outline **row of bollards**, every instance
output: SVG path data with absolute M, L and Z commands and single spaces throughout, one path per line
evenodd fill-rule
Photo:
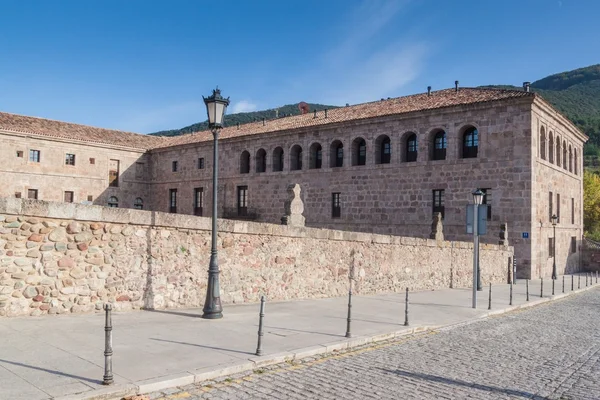
M 105 327 L 104 374 L 102 383 L 105 385 L 110 385 L 114 383 L 112 364 L 113 351 L 112 334 L 113 329 L 112 322 L 112 305 L 108 303 L 103 306 L 105 313 Z M 255 354 L 259 356 L 263 355 L 262 345 L 266 300 L 265 296 L 261 296 L 260 305 L 257 346 Z M 352 279 L 350 279 L 348 295 L 348 302 L 346 330 L 345 338 L 352 338 L 351 328 L 352 316 Z M 408 286 L 405 290 L 404 326 L 409 326 L 409 289 Z M 585 283 L 586 287 L 594 285 L 594 273 L 585 272 Z M 511 279 L 509 289 L 509 305 L 513 306 L 513 285 L 516 284 L 516 279 Z M 489 289 L 488 310 L 492 310 L 492 283 L 489 283 Z M 529 279 L 526 279 L 526 301 L 530 301 L 529 290 Z M 544 280 L 540 277 L 540 297 L 544 296 L 543 288 Z M 563 274 L 562 281 L 562 293 L 565 293 L 565 277 Z M 574 276 L 572 273 L 571 278 L 571 291 L 574 291 Z M 555 281 L 553 278 L 552 283 L 552 295 L 555 296 Z M 595 270 L 595 283 L 598 284 L 599 272 Z M 578 278 L 578 289 L 581 289 L 581 276 L 579 273 Z

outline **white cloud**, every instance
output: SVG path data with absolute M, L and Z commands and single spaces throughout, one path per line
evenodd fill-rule
M 246 100 L 242 100 L 238 102 L 237 102 L 231 107 L 231 111 L 227 113 L 230 114 L 245 112 L 249 112 L 256 111 L 257 109 L 257 105 Z

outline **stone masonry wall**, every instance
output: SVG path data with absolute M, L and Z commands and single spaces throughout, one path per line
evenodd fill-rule
M 207 218 L 147 211 L 7 198 L 0 198 L 0 316 L 56 314 L 100 311 L 104 302 L 114 302 L 116 310 L 201 307 L 204 301 L 210 252 L 211 220 Z M 347 292 L 350 267 L 354 267 L 357 294 L 402 291 L 407 286 L 412 290 L 420 290 L 470 286 L 472 266 L 472 244 L 372 234 L 226 220 L 219 220 L 219 260 L 221 271 L 222 303 L 256 302 L 263 293 L 271 300 L 341 296 Z M 481 245 L 482 282 L 506 282 L 508 266 L 513 253 L 512 247 Z

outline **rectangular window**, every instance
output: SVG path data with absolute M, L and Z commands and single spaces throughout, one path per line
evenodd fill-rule
M 145 167 L 145 163 L 140 162 L 136 162 L 136 164 L 135 175 L 136 179 L 143 179 L 144 177 Z
M 247 208 L 248 202 L 248 187 L 246 186 L 238 186 L 237 190 L 238 198 L 237 196 L 238 204 L 238 216 L 247 216 L 248 212 Z
M 30 150 L 29 153 L 29 161 L 39 163 L 40 161 L 40 157 L 41 155 L 39 150 Z
M 95 163 L 95 158 L 89 158 L 89 163 L 92 165 L 96 164 Z
M 178 170 L 178 161 L 173 161 L 172 164 L 172 172 L 177 172 Z
M 169 212 L 172 213 L 177 213 L 177 189 L 170 189 L 169 192 Z
M 74 192 L 72 191 L 65 191 L 64 194 L 64 202 L 71 203 L 74 201 Z
M 577 251 L 577 238 L 575 237 L 571 237 L 571 253 L 576 253 Z
M 28 189 L 28 199 L 33 199 L 37 200 L 38 198 L 38 190 L 36 189 Z
M 444 190 L 433 190 L 433 213 L 440 212 L 443 219 L 445 214 L 444 205 Z
M 110 160 L 109 161 L 109 186 L 112 187 L 118 187 L 119 185 L 119 172 L 120 162 L 121 161 L 112 159 Z
M 492 192 L 490 188 L 486 188 L 484 189 L 480 189 L 484 194 L 483 200 L 482 203 L 483 204 L 487 205 L 487 219 L 488 221 L 492 219 Z
M 21 198 L 22 196 L 21 192 L 15 192 L 15 198 Z
M 75 164 L 75 155 L 73 154 L 66 154 L 65 159 L 65 165 L 69 165 L 74 166 Z
M 92 195 L 88 195 L 87 197 L 87 201 L 91 201 L 89 202 L 93 201 L 93 196 Z
M 341 216 L 341 212 L 340 193 L 338 192 L 334 192 L 336 193 L 332 193 L 332 218 L 340 218 Z
M 575 207 L 574 198 L 572 198 L 571 201 L 571 224 L 575 224 Z
M 552 258 L 554 255 L 554 238 L 548 238 L 548 258 Z
M 197 164 L 197 168 L 200 169 L 204 169 L 205 167 L 204 158 L 198 158 Z
M 552 222 L 553 210 L 553 193 L 551 192 L 549 192 L 549 221 Z
M 23 156 L 23 151 L 17 151 L 16 154 L 17 157 L 22 158 Z
M 203 214 L 203 188 L 199 187 L 201 188 L 194 188 L 194 215 L 198 216 L 202 216 Z
M 557 193 L 556 196 L 556 209 L 557 223 L 560 223 L 560 194 Z

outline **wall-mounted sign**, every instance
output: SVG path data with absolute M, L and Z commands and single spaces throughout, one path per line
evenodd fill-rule
M 529 237 L 529 232 L 523 232 L 522 234 L 522 238 L 524 239 L 528 239 Z

